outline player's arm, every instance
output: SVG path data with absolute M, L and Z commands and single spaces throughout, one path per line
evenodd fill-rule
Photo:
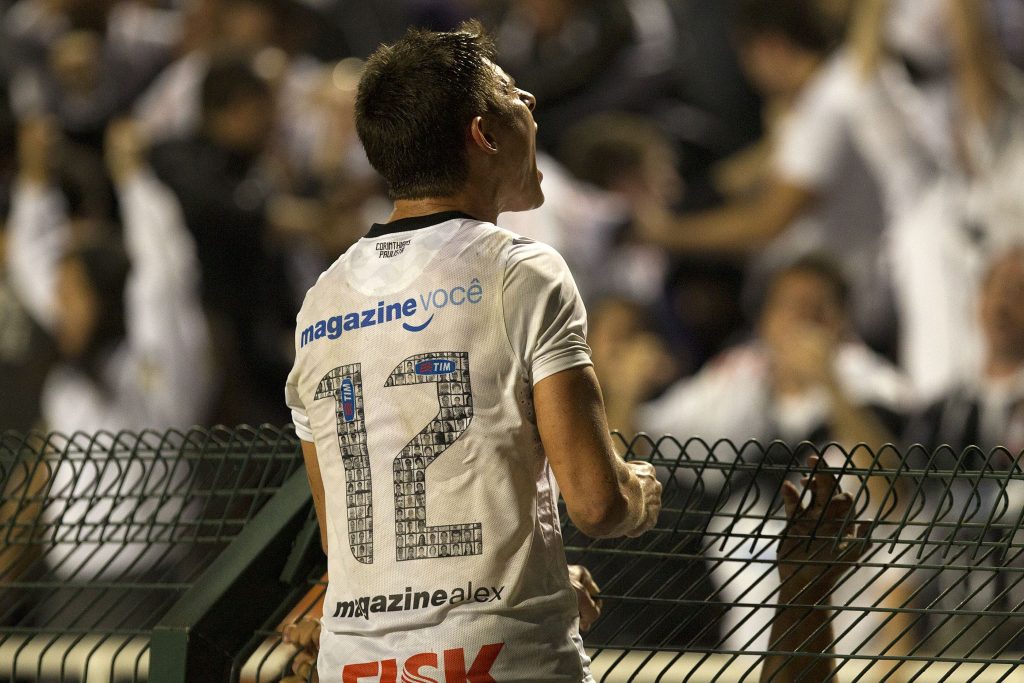
M 301 445 L 307 476 L 311 491 L 320 532 L 321 547 L 326 555 L 328 550 L 324 486 L 319 467 L 316 447 L 313 442 L 302 440 Z
M 538 382 L 533 390 L 538 427 L 544 449 L 566 504 L 571 521 L 584 533 L 595 538 L 639 535 L 655 525 L 661 506 L 661 485 L 655 477 L 654 468 L 646 462 L 625 462 L 615 453 L 608 429 L 601 392 L 592 366 L 581 366 L 558 372 Z

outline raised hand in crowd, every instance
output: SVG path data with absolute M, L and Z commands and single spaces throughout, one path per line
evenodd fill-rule
M 802 480 L 803 492 L 790 482 L 783 483 L 781 492 L 788 521 L 780 540 L 777 560 L 780 579 L 777 610 L 773 621 L 768 650 L 795 653 L 791 655 L 771 655 L 766 657 L 761 676 L 762 683 L 770 681 L 785 682 L 801 680 L 822 682 L 834 680 L 835 662 L 831 654 L 834 640 L 830 611 L 823 609 L 844 573 L 856 564 L 866 549 L 866 523 L 850 520 L 853 498 L 842 491 L 835 476 L 823 469 Z M 815 470 L 819 465 L 819 458 L 812 456 L 807 461 L 808 468 Z M 801 501 L 808 494 L 811 500 L 806 505 Z

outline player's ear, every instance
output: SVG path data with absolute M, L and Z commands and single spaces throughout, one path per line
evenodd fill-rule
M 470 136 L 473 143 L 480 151 L 490 155 L 497 154 L 498 150 L 496 141 L 493 135 L 487 131 L 488 124 L 482 116 L 477 116 L 471 121 L 470 128 Z

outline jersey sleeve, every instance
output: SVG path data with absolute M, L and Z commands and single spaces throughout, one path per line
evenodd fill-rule
M 10 282 L 21 303 L 40 326 L 52 332 L 56 326 L 56 282 L 59 263 L 70 239 L 67 223 L 65 200 L 59 191 L 51 187 L 41 187 L 27 183 L 18 183 L 13 187 L 11 212 L 8 223 L 8 245 L 6 256 Z
M 285 391 L 286 404 L 290 409 L 293 424 L 297 435 L 301 440 L 310 442 L 314 441 L 306 409 L 301 399 L 298 387 L 298 374 L 296 365 L 290 372 L 286 382 Z
M 589 346 L 586 341 L 587 327 L 586 310 L 565 260 L 552 247 L 524 238 L 516 238 L 509 249 L 502 291 L 503 314 L 508 339 L 522 366 L 529 373 L 532 384 L 561 371 L 580 366 L 592 365 Z

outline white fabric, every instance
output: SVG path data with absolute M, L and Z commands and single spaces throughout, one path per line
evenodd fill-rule
M 196 50 L 184 55 L 166 67 L 138 99 L 133 110 L 134 118 L 151 143 L 178 138 L 186 137 L 199 129 L 201 118 L 199 90 L 209 68 L 209 57 L 204 52 Z
M 661 397 L 642 406 L 638 412 L 638 423 L 643 430 L 653 434 L 672 434 L 681 439 L 699 437 L 710 443 L 723 438 L 739 443 L 752 439 L 764 440 L 776 437 L 773 411 L 782 411 L 788 404 L 803 412 L 806 400 L 825 396 L 813 390 L 801 399 L 795 399 L 778 406 L 771 393 L 769 360 L 765 348 L 755 343 L 749 343 L 727 351 L 713 359 L 693 377 L 680 380 Z M 904 411 L 912 402 L 912 391 L 908 382 L 896 368 L 859 342 L 846 342 L 837 351 L 835 370 L 841 386 L 854 402 L 863 405 L 869 404 Z M 829 407 L 825 403 L 812 411 L 823 416 Z M 782 420 L 790 421 L 789 415 Z
M 440 678 L 456 666 L 442 652 L 460 650 L 466 666 L 486 660 L 494 679 L 509 681 L 591 681 L 579 634 L 575 597 L 568 580 L 558 518 L 556 484 L 541 447 L 533 413 L 532 385 L 553 373 L 590 363 L 584 310 L 566 265 L 554 250 L 486 223 L 457 217 L 428 227 L 360 240 L 325 273 L 307 295 L 297 320 L 296 359 L 285 393 L 300 430 L 315 442 L 326 498 L 329 577 L 318 666 L 321 680 L 341 680 L 346 673 L 398 670 Z M 485 646 L 503 644 L 491 663 Z M 481 601 L 463 600 L 459 592 L 482 596 Z M 428 592 L 433 602 L 426 606 L 418 594 Z M 381 609 L 395 600 L 397 612 Z
M 117 191 L 122 210 L 125 247 L 132 265 L 126 286 L 126 338 L 102 369 L 109 393 L 105 393 L 90 379 L 69 365 L 58 366 L 47 378 L 42 397 L 43 418 L 49 428 L 60 432 L 187 428 L 203 417 L 211 389 L 211 373 L 207 329 L 199 298 L 199 272 L 194 243 L 186 230 L 176 198 L 149 173 L 141 173 Z M 54 330 L 56 271 L 68 240 L 62 197 L 54 190 L 20 184 L 14 192 L 10 228 L 9 268 L 13 285 L 27 309 L 46 329 Z
M 57 541 L 46 560 L 58 577 L 83 579 L 120 576 L 171 560 L 171 544 L 123 541 L 144 536 L 148 532 L 131 520 L 171 521 L 186 514 L 181 498 L 171 495 L 187 485 L 190 467 L 185 460 L 150 461 L 135 459 L 126 464 L 127 451 L 122 443 L 116 460 L 98 456 L 114 446 L 112 432 L 181 429 L 194 425 L 205 413 L 211 389 L 211 372 L 206 324 L 199 300 L 199 269 L 194 244 L 183 223 L 176 198 L 151 175 L 144 172 L 117 188 L 122 214 L 125 247 L 132 266 L 126 285 L 126 337 L 101 369 L 106 391 L 77 369 L 63 364 L 52 370 L 43 387 L 42 412 L 48 428 L 69 435 L 77 431 L 99 434 L 87 460 L 74 448 L 52 463 L 48 494 L 54 498 L 42 514 L 54 526 Z M 20 184 L 14 192 L 8 257 L 12 283 L 29 312 L 48 329 L 54 329 L 56 270 L 67 240 L 63 200 L 55 190 Z
M 892 322 L 890 279 L 882 266 L 883 234 L 885 220 L 882 195 L 877 182 L 854 144 L 846 118 L 848 84 L 842 75 L 845 67 L 842 59 L 832 59 L 821 66 L 781 120 L 773 140 L 772 166 L 776 175 L 788 183 L 813 192 L 817 199 L 805 212 L 762 250 L 753 262 L 750 287 L 760 293 L 773 272 L 806 254 L 825 253 L 840 263 L 851 286 L 853 321 L 859 333 L 868 338 L 883 335 Z
M 806 123 L 813 131 L 822 129 L 828 112 L 837 130 L 844 128 L 883 190 L 886 210 L 885 265 L 892 277 L 901 334 L 900 359 L 921 397 L 934 397 L 978 372 L 980 342 L 974 302 L 980 267 L 998 245 L 1024 238 L 1024 206 L 1019 191 L 1024 174 L 1024 90 L 1015 74 L 1002 74 L 1002 84 L 1010 95 L 987 127 L 964 125 L 953 83 L 936 77 L 918 86 L 901 63 L 885 59 L 875 73 L 864 76 L 852 55 L 841 51 L 824 75 L 828 82 L 819 91 L 829 104 L 820 108 L 822 120 Z M 810 161 L 803 168 L 787 163 L 796 177 L 827 169 Z M 972 172 L 966 172 L 957 143 L 961 136 Z M 829 136 L 818 136 L 827 149 Z

